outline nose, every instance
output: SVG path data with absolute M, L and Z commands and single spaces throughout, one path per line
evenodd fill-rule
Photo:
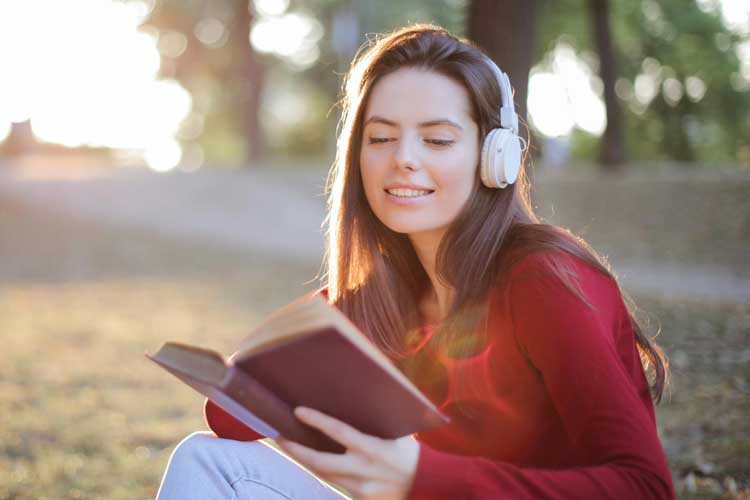
M 399 142 L 395 154 L 394 158 L 396 166 L 400 169 L 405 169 L 414 171 L 419 169 L 419 161 L 417 151 L 417 146 L 413 138 L 407 136 L 405 133 Z

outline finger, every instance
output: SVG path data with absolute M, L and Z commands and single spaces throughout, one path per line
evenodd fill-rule
M 358 477 L 368 472 L 367 466 L 356 456 L 349 454 L 338 454 L 321 452 L 282 438 L 275 440 L 279 446 L 296 460 L 306 467 L 316 472 L 321 473 L 327 476 L 335 475 L 350 476 Z
M 309 425 L 322 431 L 349 449 L 355 450 L 369 456 L 380 457 L 384 450 L 384 443 L 382 439 L 362 433 L 351 426 L 335 418 L 310 408 L 302 407 L 297 407 L 294 411 L 295 415 L 301 420 Z
M 356 499 L 362 499 L 374 496 L 383 491 L 383 485 L 377 482 L 364 480 L 356 478 L 344 477 L 334 477 L 329 480 L 334 484 L 343 488 Z
M 352 496 L 359 499 L 360 493 L 360 487 L 363 482 L 363 480 L 359 478 L 354 478 L 346 476 L 334 476 L 326 478 L 326 480 L 344 489 Z

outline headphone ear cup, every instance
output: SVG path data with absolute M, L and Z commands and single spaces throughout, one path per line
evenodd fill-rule
M 493 139 L 498 129 L 491 129 L 485 137 L 482 148 L 480 164 L 480 176 L 484 185 L 491 188 L 498 187 L 494 169 L 489 159 L 490 151 L 492 147 Z
M 487 135 L 483 144 L 481 159 L 481 179 L 486 186 L 492 188 L 504 188 L 516 181 L 521 166 L 521 147 L 519 137 L 510 130 L 500 128 L 491 130 Z
M 505 131 L 502 147 L 502 153 L 498 154 L 498 160 L 503 163 L 499 164 L 495 163 L 502 173 L 503 182 L 509 184 L 513 184 L 517 179 L 520 170 L 521 162 L 521 146 L 519 137 L 511 131 Z

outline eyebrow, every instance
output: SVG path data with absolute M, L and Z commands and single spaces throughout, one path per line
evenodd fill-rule
M 448 119 L 436 119 L 429 121 L 418 123 L 418 128 L 424 128 L 443 125 L 451 126 L 463 132 L 463 127 L 457 123 Z M 379 123 L 394 127 L 398 127 L 398 123 L 379 116 L 373 115 L 365 121 L 363 127 L 366 126 L 370 123 Z

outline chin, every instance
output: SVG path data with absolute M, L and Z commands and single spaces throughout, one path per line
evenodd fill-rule
M 440 225 L 433 224 L 419 223 L 415 221 L 402 221 L 383 221 L 384 225 L 392 231 L 401 234 L 411 235 L 412 234 L 427 233 L 432 232 L 440 228 Z
M 389 229 L 394 232 L 402 234 L 407 234 L 415 230 L 415 225 L 402 221 L 386 220 L 380 219 L 383 224 Z
M 412 225 L 400 223 L 393 223 L 381 221 L 388 229 L 396 233 L 403 234 L 407 234 L 413 231 Z

